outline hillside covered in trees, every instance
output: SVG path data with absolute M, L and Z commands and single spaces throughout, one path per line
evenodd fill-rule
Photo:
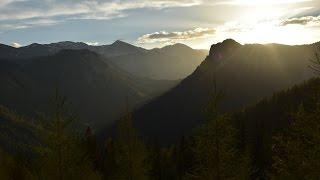
M 39 117 L 47 121 L 40 121 L 36 119 L 29 121 L 4 107 L 1 107 L 0 118 L 11 123 L 1 123 L 1 143 L 8 138 L 17 146 L 6 147 L 2 146 L 0 162 L 0 179 L 7 179 L 103 179 L 316 179 L 320 176 L 317 168 L 320 162 L 318 149 L 319 125 L 319 105 L 320 79 L 315 78 L 287 90 L 276 93 L 271 97 L 262 100 L 237 113 L 223 113 L 217 109 L 223 100 L 220 91 L 211 92 L 210 101 L 204 113 L 206 120 L 200 127 L 196 128 L 191 136 L 180 139 L 178 143 L 167 146 L 161 146 L 155 141 L 143 141 L 138 132 L 133 126 L 132 114 L 128 110 L 126 114 L 118 123 L 115 138 L 109 138 L 101 142 L 96 141 L 96 136 L 89 126 L 85 132 L 74 131 L 73 125 L 76 120 L 75 115 L 69 112 L 65 98 L 57 95 L 52 114 Z M 12 129 L 7 126 L 15 127 L 16 133 Z M 16 151 L 25 148 L 26 152 Z M 30 139 L 25 141 L 27 135 Z
M 54 179 L 105 179 L 158 180 L 207 179 L 212 180 L 239 179 L 317 179 L 320 175 L 318 169 L 320 160 L 319 149 L 319 127 L 320 79 L 316 77 L 319 73 L 320 61 L 318 54 L 313 55 L 317 44 L 299 46 L 271 45 L 243 45 L 229 39 L 211 46 L 210 54 L 192 74 L 174 87 L 175 82 L 137 77 L 120 69 L 103 56 L 86 49 L 65 49 L 51 55 L 26 59 L 1 59 L 0 78 L 3 85 L 0 90 L 2 106 L 0 108 L 0 179 Z

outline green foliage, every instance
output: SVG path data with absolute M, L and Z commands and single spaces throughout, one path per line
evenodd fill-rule
M 148 179 L 147 177 L 149 169 L 147 155 L 147 149 L 141 140 L 140 140 L 136 131 L 133 127 L 132 117 L 130 113 L 126 113 L 126 115 L 120 120 L 119 124 L 117 137 L 115 147 L 116 149 L 115 156 L 117 167 L 115 178 L 121 180 L 141 180 Z
M 319 56 L 320 50 L 320 46 L 319 49 L 317 53 L 315 53 L 315 55 L 314 59 L 309 60 L 311 61 L 311 65 L 309 65 L 309 67 L 315 74 L 320 75 L 320 54 Z
M 236 131 L 232 125 L 231 118 L 227 115 L 223 115 L 219 114 L 218 109 L 218 104 L 222 96 L 221 92 L 216 93 L 216 88 L 211 98 L 212 100 L 209 104 L 206 110 L 207 122 L 203 126 L 199 128 L 194 138 L 193 150 L 196 163 L 195 167 L 191 173 L 187 175 L 187 179 L 215 179 L 219 180 L 224 179 L 246 179 L 250 176 L 249 163 L 249 159 L 239 151 L 238 151 L 236 147 L 237 143 L 236 135 Z
M 112 138 L 108 138 L 106 144 L 105 153 L 103 161 L 102 168 L 101 167 L 104 177 L 104 179 L 111 180 L 113 180 L 115 177 L 116 170 L 117 168 L 115 152 L 116 151 L 114 142 Z
M 34 179 L 51 179 L 55 180 L 82 179 L 100 179 L 99 174 L 93 170 L 92 165 L 90 159 L 86 153 L 85 147 L 82 139 L 78 137 L 71 134 L 68 130 L 68 128 L 75 119 L 75 116 L 71 113 L 70 113 L 66 107 L 67 103 L 65 98 L 56 95 L 54 115 L 49 117 L 44 117 L 45 120 L 41 122 L 45 122 L 42 126 L 38 128 L 39 135 L 42 139 L 43 145 L 37 148 L 36 149 L 39 155 L 39 159 L 36 163 L 36 171 L 33 176 Z
M 275 143 L 273 150 L 274 155 L 273 158 L 274 162 L 272 168 L 273 166 L 274 174 L 271 176 L 275 179 L 306 179 L 310 180 L 315 179 L 319 179 L 320 175 L 319 169 L 320 169 L 320 124 L 320 104 L 318 104 L 315 110 L 309 112 L 301 106 L 297 112 L 293 114 L 291 125 L 286 131 L 274 137 Z
M 233 114 L 232 118 L 237 130 L 241 130 L 237 138 L 240 142 L 239 146 L 247 147 L 250 156 L 252 160 L 252 177 L 255 178 L 268 179 L 269 172 L 272 165 L 272 155 L 273 137 L 278 134 L 288 129 L 292 120 L 292 112 L 298 112 L 301 103 L 308 114 L 317 107 L 317 99 L 319 99 L 320 85 L 320 78 L 313 78 L 299 85 L 293 86 L 292 88 L 276 93 L 272 97 L 261 100 L 257 103 L 246 108 L 240 112 Z
M 0 132 L 1 137 L 7 137 L 14 136 L 13 130 L 20 131 L 27 128 L 35 138 L 39 142 L 28 146 L 35 156 L 28 154 L 23 154 L 25 159 L 21 160 L 15 153 L 10 154 L 0 151 L 0 179 L 39 180 L 45 179 L 64 180 L 74 179 L 141 180 L 147 179 L 162 180 L 203 179 L 213 180 L 236 179 L 244 180 L 251 179 L 318 179 L 320 166 L 320 108 L 319 99 L 320 79 L 312 79 L 304 84 L 276 94 L 272 97 L 261 101 L 255 105 L 247 108 L 241 112 L 234 114 L 221 114 L 218 110 L 218 105 L 221 98 L 221 93 L 211 95 L 212 100 L 206 109 L 207 121 L 189 138 L 182 138 L 179 143 L 166 147 L 155 144 L 152 148 L 147 148 L 133 126 L 133 120 L 131 114 L 127 111 L 126 115 L 119 121 L 118 130 L 115 140 L 110 138 L 106 141 L 105 148 L 100 157 L 98 141 L 91 130 L 87 132 L 85 137 L 78 135 L 73 131 L 76 118 L 68 109 L 66 99 L 57 96 L 54 109 L 52 115 L 43 116 L 40 120 L 27 121 L 22 117 L 4 107 L 0 107 L 0 118 L 4 120 L 4 124 L 9 124 L 7 129 L 0 123 L 1 130 L 8 130 L 13 127 L 9 133 Z M 19 142 L 12 141 L 13 145 Z
M 0 179 L 4 180 L 8 179 L 9 180 L 26 180 L 30 178 L 30 173 L 21 161 L 18 160 L 6 153 L 2 150 L 0 148 Z
M 243 162 L 248 162 L 248 159 L 242 155 L 236 149 L 235 129 L 230 125 L 230 119 L 224 115 L 220 115 L 213 120 L 204 125 L 199 129 L 197 134 L 195 138 L 194 149 L 194 155 L 196 159 L 196 166 L 193 172 L 190 176 L 191 179 L 245 179 L 249 177 L 249 169 L 248 164 L 243 164 Z

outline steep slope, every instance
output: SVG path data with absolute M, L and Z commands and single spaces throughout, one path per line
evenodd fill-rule
M 308 69 L 309 59 L 314 55 L 314 45 L 294 46 L 277 45 L 273 44 L 269 45 L 262 45 L 256 44 L 242 45 L 232 40 L 228 40 L 211 46 L 210 55 L 206 59 L 195 71 L 195 72 L 181 82 L 178 86 L 136 111 L 134 115 L 137 127 L 143 135 L 153 138 L 161 139 L 167 141 L 172 141 L 183 135 L 190 134 L 193 128 L 200 124 L 203 119 L 203 110 L 208 103 L 210 95 L 213 90 L 213 84 L 216 84 L 217 88 L 223 91 L 225 95 L 221 105 L 221 111 L 225 112 L 238 110 L 246 105 L 253 103 L 264 97 L 270 96 L 273 92 L 290 87 L 295 84 L 303 81 L 313 76 L 313 73 Z
M 12 109 L 31 115 L 34 115 L 30 112 L 43 111 L 47 112 L 50 108 L 50 103 L 56 89 L 72 103 L 72 107 L 81 119 L 81 122 L 97 127 L 108 124 L 118 117 L 123 112 L 127 97 L 130 101 L 130 105 L 134 106 L 140 104 L 161 93 L 173 86 L 174 82 L 168 81 L 155 81 L 147 79 L 137 78 L 120 70 L 107 61 L 104 57 L 88 50 L 62 50 L 56 54 L 49 56 L 36 58 L 14 63 L 10 60 L 0 60 L 0 77 L 1 81 L 0 98 L 0 103 Z
M 111 61 L 119 67 L 126 71 L 141 77 L 148 77 L 154 79 L 182 79 L 192 73 L 205 57 L 208 53 L 204 51 L 195 50 L 185 45 L 181 44 L 174 44 L 176 45 L 167 46 L 161 49 L 157 48 L 145 52 L 141 52 L 124 56 L 120 56 L 111 58 Z
M 36 129 L 36 126 L 31 123 L 30 123 L 7 108 L 3 106 L 0 106 L 0 143 L 1 149 L 3 149 L 7 151 L 8 152 L 15 153 L 20 155 L 22 154 L 26 154 L 30 155 L 32 154 L 32 150 L 31 146 L 39 145 L 40 140 L 36 138 L 36 134 L 34 130 Z
M 272 137 L 288 130 L 288 127 L 293 124 L 294 120 L 293 114 L 297 113 L 302 106 L 308 113 L 315 111 L 318 108 L 320 87 L 320 78 L 314 78 L 283 91 L 275 93 L 272 97 L 266 98 L 253 105 L 246 108 L 242 111 L 233 114 L 233 118 L 237 129 L 239 130 L 239 142 L 241 142 L 243 147 L 250 147 L 251 157 L 253 160 L 254 169 L 253 173 L 256 178 L 263 177 L 267 174 L 271 168 L 272 160 L 272 143 L 274 143 Z

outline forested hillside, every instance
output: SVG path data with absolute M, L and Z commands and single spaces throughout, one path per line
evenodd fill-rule
M 0 178 L 5 179 L 9 178 L 18 179 L 60 179 L 177 179 L 317 179 L 319 173 L 317 168 L 320 162 L 318 149 L 319 106 L 320 79 L 316 78 L 284 91 L 276 93 L 271 97 L 264 99 L 240 112 L 234 113 L 222 113 L 218 108 L 223 100 L 220 91 L 212 91 L 209 103 L 204 111 L 205 121 L 200 127 L 195 128 L 191 136 L 187 138 L 181 138 L 178 143 L 167 146 L 160 146 L 156 140 L 146 142 L 139 136 L 139 132 L 133 126 L 133 120 L 129 110 L 118 123 L 115 138 L 108 138 L 101 142 L 96 141 L 96 136 L 89 126 L 85 132 L 75 132 L 70 128 L 76 119 L 67 109 L 64 98 L 57 96 L 52 116 L 43 116 L 43 121 L 34 120 L 32 124 L 20 126 L 27 121 L 2 106 L 0 117 L 9 121 L 9 129 L 2 123 L 0 137 L 8 137 L 20 145 L 24 144 L 28 149 L 28 153 L 17 154 L 17 150 L 8 155 L 8 149 L 1 150 L 0 167 Z M 18 135 L 12 136 L 12 127 L 20 128 Z M 36 141 L 32 143 L 23 143 L 26 136 Z M 30 159 L 30 152 L 35 157 Z

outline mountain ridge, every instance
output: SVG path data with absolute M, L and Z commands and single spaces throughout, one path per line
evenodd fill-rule
M 239 110 L 246 105 L 257 101 L 262 98 L 269 96 L 274 92 L 285 89 L 310 78 L 314 76 L 313 72 L 308 68 L 309 60 L 314 54 L 314 45 L 297 46 L 275 45 L 271 46 L 265 45 L 242 45 L 232 40 L 228 40 L 223 42 L 212 45 L 209 55 L 205 59 L 192 74 L 183 80 L 174 88 L 134 112 L 135 123 L 136 127 L 140 130 L 141 134 L 150 138 L 160 139 L 164 141 L 173 141 L 182 136 L 190 134 L 194 128 L 201 124 L 204 119 L 203 110 L 208 103 L 208 98 L 212 92 L 214 84 L 224 92 L 225 96 L 220 106 L 221 112 L 227 112 Z

